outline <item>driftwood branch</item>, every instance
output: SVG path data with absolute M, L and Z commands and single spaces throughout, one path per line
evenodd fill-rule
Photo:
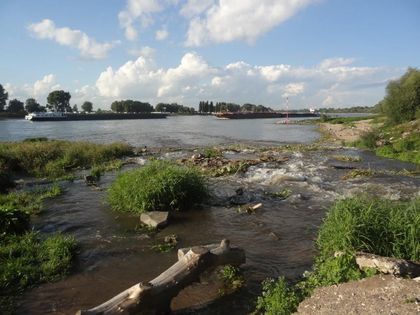
M 209 268 L 227 264 L 238 265 L 245 263 L 245 254 L 244 250 L 236 247 L 231 247 L 228 240 L 224 240 L 219 244 L 215 244 L 182 249 L 178 250 L 178 261 L 173 265 L 157 277 L 146 284 L 139 283 L 122 292 L 101 305 L 88 310 L 80 310 L 76 315 L 92 315 L 137 314 L 144 311 L 159 314 L 170 311 L 170 307 L 171 299 L 176 296 L 185 287 L 198 280 L 201 273 Z
M 379 272 L 387 274 L 392 274 L 396 276 L 407 276 L 412 278 L 420 276 L 420 264 L 412 261 L 381 256 L 362 252 L 358 252 L 356 255 L 356 262 L 360 268 L 376 268 Z

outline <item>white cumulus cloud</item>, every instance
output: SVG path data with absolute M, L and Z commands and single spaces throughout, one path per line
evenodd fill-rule
M 181 10 L 181 14 L 189 18 L 191 18 L 187 35 L 186 46 L 200 46 L 212 42 L 228 42 L 237 40 L 241 40 L 252 43 L 259 37 L 281 23 L 285 21 L 307 6 L 318 0 L 240 0 L 199 1 L 189 0 Z
M 129 61 L 117 68 L 109 67 L 99 75 L 95 85 L 100 97 L 111 100 L 132 98 L 156 103 L 161 102 L 178 102 L 191 106 L 196 106 L 200 100 L 227 101 L 242 103 L 248 102 L 267 105 L 276 108 L 284 107 L 285 97 L 289 97 L 290 108 L 305 108 L 315 106 L 319 107 L 327 104 L 334 107 L 352 105 L 373 105 L 383 97 L 386 84 L 389 80 L 402 73 L 405 69 L 398 69 L 378 67 L 359 67 L 352 64 L 348 61 L 332 63 L 326 59 L 310 67 L 295 66 L 286 64 L 260 65 L 252 65 L 243 61 L 234 62 L 221 67 L 211 67 L 201 56 L 193 52 L 188 52 L 182 58 L 177 66 L 168 68 L 158 68 L 152 58 L 139 57 L 135 60 Z
M 71 29 L 67 27 L 57 28 L 53 20 L 45 19 L 40 22 L 29 25 L 28 29 L 35 38 L 42 39 L 48 39 L 53 40 L 60 44 L 60 45 L 67 46 L 78 49 L 84 58 L 101 59 L 106 57 L 108 52 L 116 45 L 116 42 L 112 42 L 99 43 L 94 39 L 90 38 L 87 34 L 79 30 Z
M 126 6 L 123 11 L 119 12 L 118 16 L 120 25 L 125 31 L 125 37 L 129 40 L 135 40 L 138 35 L 136 24 L 140 24 L 141 26 L 145 27 L 153 23 L 153 18 L 152 14 L 163 10 L 164 6 L 157 0 L 127 0 Z

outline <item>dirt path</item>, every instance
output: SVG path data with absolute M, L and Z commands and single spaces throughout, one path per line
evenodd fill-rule
M 372 119 L 367 120 L 355 121 L 352 125 L 341 124 L 321 123 L 320 125 L 321 131 L 329 135 L 331 139 L 335 142 L 342 142 L 340 141 L 351 142 L 357 140 L 360 136 L 362 134 L 369 131 L 373 128 Z
M 315 290 L 312 296 L 301 303 L 296 314 L 307 314 L 327 315 L 344 314 L 348 315 L 363 314 L 399 315 L 412 314 L 420 314 L 420 282 L 408 279 L 395 278 L 389 275 L 378 275 L 370 278 L 327 287 L 322 287 Z

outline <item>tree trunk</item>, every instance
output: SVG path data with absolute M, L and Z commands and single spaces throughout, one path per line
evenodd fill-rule
M 209 268 L 227 264 L 238 265 L 245 263 L 245 254 L 244 250 L 236 247 L 230 247 L 228 240 L 222 240 L 220 245 L 216 244 L 194 247 L 186 249 L 180 249 L 178 252 L 178 261 L 169 268 L 147 284 L 139 283 L 122 292 L 104 303 L 91 309 L 78 311 L 76 315 L 91 315 L 138 314 L 145 311 L 149 314 L 162 314 L 170 312 L 171 299 L 176 296 L 184 288 L 190 284 L 198 280 L 201 273 Z

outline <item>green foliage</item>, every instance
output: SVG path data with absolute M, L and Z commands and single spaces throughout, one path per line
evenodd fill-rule
M 373 130 L 368 132 L 363 133 L 357 143 L 357 146 L 366 148 L 373 149 L 377 147 L 377 143 L 380 138 L 379 133 L 377 130 Z
M 155 110 L 161 112 L 177 113 L 188 114 L 194 114 L 196 109 L 187 107 L 186 106 L 175 103 L 170 103 L 172 104 L 166 103 L 159 103 L 155 106 Z
M 108 199 L 113 209 L 117 211 L 125 211 L 137 213 L 154 210 L 167 210 L 169 211 L 186 209 L 197 203 L 202 202 L 207 196 L 207 189 L 203 177 L 193 168 L 180 167 L 163 161 L 153 161 L 144 167 L 120 175 L 110 188 Z
M 23 102 L 20 101 L 16 99 L 12 99 L 14 100 L 10 100 L 9 103 L 7 110 L 8 112 L 12 113 L 16 113 L 23 112 L 24 110 L 24 106 Z
M 349 179 L 366 177 L 370 177 L 374 176 L 377 172 L 371 169 L 355 169 L 351 170 L 341 178 L 345 180 Z
M 1 170 L 0 168 L 0 193 L 2 193 L 6 191 L 9 188 L 13 186 L 13 182 L 9 173 Z
M 371 276 L 377 272 L 372 269 L 360 270 L 355 261 L 354 252 L 363 251 L 385 256 L 414 260 L 420 260 L 420 245 L 418 241 L 420 237 L 420 198 L 407 202 L 398 202 L 381 199 L 373 199 L 369 196 L 359 196 L 338 201 L 330 210 L 320 229 L 316 243 L 319 253 L 315 260 L 312 272 L 306 274 L 303 280 L 290 287 L 282 277 L 278 281 L 270 280 L 263 282 L 263 294 L 258 298 L 256 313 L 273 314 L 289 314 L 295 311 L 298 305 L 303 299 L 311 294 L 315 288 L 360 279 Z
M 29 227 L 30 216 L 27 212 L 19 209 L 16 209 L 3 206 L 0 206 L 0 237 L 5 235 L 16 234 L 21 234 L 26 231 Z
M 40 112 L 45 110 L 45 108 L 40 105 L 34 98 L 28 98 L 25 102 L 25 110 L 29 113 L 36 112 Z
M 35 141 L 26 141 L 17 143 L 13 142 L 0 143 L 0 165 L 11 171 L 23 171 L 31 175 L 38 176 L 47 176 L 51 178 L 56 178 L 64 176 L 73 169 L 80 168 L 88 168 L 92 166 L 112 161 L 119 157 L 132 154 L 132 147 L 122 143 L 106 144 L 106 145 L 83 142 L 55 141 L 57 140 L 45 141 L 40 139 Z
M 352 117 L 340 117 L 334 118 L 325 114 L 321 114 L 320 118 L 320 122 L 327 122 L 333 124 L 343 124 L 350 125 L 354 123 L 354 122 L 371 119 L 375 117 L 376 116 L 372 116 Z
M 90 113 L 92 111 L 93 107 L 93 106 L 92 102 L 86 101 L 82 104 L 82 106 L 81 107 L 84 112 L 86 112 Z
M 205 148 L 204 150 L 204 154 L 205 158 L 213 158 L 220 157 L 222 156 L 222 152 L 219 150 L 215 148 Z
M 118 113 L 123 112 L 136 112 L 134 113 L 141 112 L 152 112 L 153 110 L 153 105 L 152 107 L 149 103 L 145 103 L 138 101 L 128 100 L 124 100 L 122 101 L 114 101 L 111 105 L 111 110 Z
M 70 269 L 71 264 L 76 245 L 75 240 L 71 237 L 67 237 L 60 235 L 55 235 L 43 240 L 34 232 L 18 235 L 0 238 L 0 291 L 7 293 L 11 293 L 42 282 L 55 280 L 66 274 Z
M 317 246 L 320 252 L 321 257 L 329 257 L 336 251 L 350 252 L 359 251 L 363 251 L 384 256 L 415 260 L 420 260 L 420 244 L 418 241 L 420 238 L 420 200 L 419 198 L 411 202 L 397 202 L 384 199 L 375 199 L 370 196 L 360 196 L 346 199 L 339 201 L 330 209 L 324 222 L 320 229 L 317 241 Z
M 360 162 L 361 160 L 362 159 L 358 156 L 342 155 L 335 155 L 331 157 L 333 158 L 340 161 L 347 162 Z
M 262 313 L 268 315 L 286 315 L 290 314 L 296 310 L 299 303 L 301 299 L 294 288 L 288 285 L 284 277 L 280 277 L 277 281 L 270 279 L 263 282 L 263 291 L 262 296 L 258 297 L 256 308 L 256 313 Z
M 55 90 L 57 91 L 53 91 L 48 95 L 47 100 L 48 104 L 47 107 L 52 110 L 59 112 L 67 112 L 67 111 L 71 112 L 70 101 L 71 96 L 69 92 L 66 92 L 62 90 Z
M 405 74 L 400 79 L 390 82 L 386 89 L 386 95 L 381 104 L 381 109 L 392 124 L 397 124 L 415 119 L 416 113 L 420 108 L 420 71 L 414 68 L 409 68 Z
M 8 98 L 8 94 L 2 85 L 0 83 L 0 112 L 3 111 L 6 104 Z
M 233 290 L 234 291 L 240 288 L 244 285 L 245 281 L 240 269 L 237 267 L 230 265 L 224 265 L 218 272 L 218 276 L 223 282 L 223 284 L 224 288 L 222 293 L 228 291 L 228 292 Z
M 415 163 L 420 165 L 420 134 L 414 133 L 409 136 L 405 138 L 400 138 L 394 141 L 393 142 L 377 148 L 375 151 L 377 155 L 381 156 L 400 160 Z
M 265 192 L 265 194 L 271 196 L 271 197 L 275 197 L 284 200 L 282 199 L 287 199 L 292 193 L 292 192 L 289 188 L 285 188 L 280 191 L 274 192 Z

